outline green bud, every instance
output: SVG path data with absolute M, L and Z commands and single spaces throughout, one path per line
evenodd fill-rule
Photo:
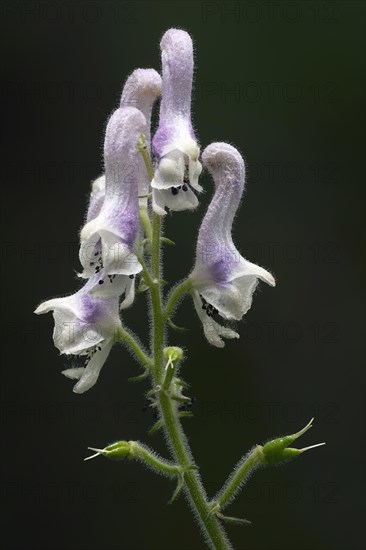
M 90 447 L 88 449 L 95 452 L 95 454 L 91 456 L 84 459 L 85 461 L 93 458 L 100 455 L 104 456 L 108 458 L 115 459 L 119 460 L 127 457 L 132 458 L 132 442 L 120 441 L 107 446 L 103 449 L 99 449 Z
M 164 352 L 164 357 L 169 363 L 169 361 L 175 363 L 183 358 L 183 350 L 180 348 L 175 346 L 171 346 L 164 349 L 163 354 Z
M 302 429 L 294 434 L 278 438 L 270 441 L 261 447 L 265 464 L 277 464 L 294 458 L 307 450 L 320 446 L 325 445 L 325 443 L 317 444 L 306 448 L 298 449 L 289 447 L 292 443 L 311 428 L 314 419 L 311 419 L 309 423 Z
M 165 368 L 164 379 L 162 384 L 162 388 L 164 391 L 168 391 L 172 383 L 175 371 L 176 363 L 182 359 L 183 355 L 183 351 L 181 348 L 172 346 L 173 347 L 168 347 L 164 349 L 163 354 L 164 352 L 164 357 L 167 362 Z

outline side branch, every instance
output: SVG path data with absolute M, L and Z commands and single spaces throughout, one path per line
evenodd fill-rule
M 211 504 L 212 508 L 212 513 L 218 513 L 234 499 L 249 477 L 251 473 L 257 469 L 260 465 L 264 463 L 264 458 L 261 446 L 257 446 L 249 452 L 247 456 L 242 459 L 235 468 L 232 474 L 231 474 L 221 490 L 213 500 Z
M 188 278 L 174 288 L 171 292 L 168 298 L 164 311 L 164 316 L 165 320 L 169 319 L 177 305 L 180 299 L 187 293 L 189 293 L 192 287 L 192 281 Z
M 139 342 L 135 338 L 132 333 L 125 328 L 119 326 L 116 336 L 116 341 L 122 342 L 129 350 L 131 354 L 135 356 L 140 363 L 142 367 L 152 369 L 153 363 L 149 356 L 144 352 Z

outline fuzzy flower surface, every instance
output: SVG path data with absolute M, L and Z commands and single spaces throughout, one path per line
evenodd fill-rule
M 244 162 L 239 152 L 233 147 L 225 143 L 213 143 L 205 149 L 202 156 L 203 162 L 213 177 L 215 188 L 215 192 L 202 223 L 198 234 L 195 265 L 190 277 L 193 288 L 193 299 L 196 310 L 203 324 L 205 334 L 209 342 L 218 347 L 224 347 L 223 338 L 239 338 L 238 334 L 229 328 L 223 327 L 212 318 L 216 314 L 227 320 L 240 320 L 251 307 L 253 294 L 260 279 L 271 286 L 275 286 L 275 280 L 269 272 L 243 258 L 232 241 L 232 224 L 243 194 L 245 174 Z
M 66 369 L 62 373 L 69 378 L 79 380 L 72 390 L 76 393 L 83 393 L 91 388 L 96 382 L 112 347 L 120 326 L 118 298 L 99 299 L 90 295 L 89 290 L 101 276 L 97 275 L 87 281 L 85 285 L 74 294 L 66 297 L 56 298 L 44 302 L 35 310 L 35 314 L 42 314 L 52 311 L 55 324 L 53 334 L 54 344 L 61 354 L 84 357 L 84 366 Z
M 200 149 L 193 128 L 191 120 L 191 99 L 194 63 L 193 58 L 193 46 L 191 38 L 185 31 L 177 29 L 170 29 L 163 36 L 160 44 L 162 56 L 162 95 L 160 109 L 159 125 L 152 142 L 152 150 L 157 160 L 157 168 L 152 182 L 153 192 L 153 210 L 160 215 L 166 215 L 166 206 L 171 210 L 176 211 L 197 208 L 198 200 L 191 187 L 198 191 L 203 191 L 198 181 L 202 168 L 199 158 Z
M 87 279 L 100 272 L 102 276 L 89 291 L 97 297 L 111 297 L 128 292 L 128 278 L 133 279 L 142 268 L 134 252 L 134 248 L 139 232 L 139 202 L 138 198 L 139 170 L 140 166 L 136 144 L 141 135 L 146 129 L 146 122 L 142 113 L 134 107 L 124 107 L 116 110 L 111 117 L 107 126 L 104 149 L 105 167 L 105 189 L 103 202 L 99 196 L 102 192 L 102 182 L 97 183 L 89 207 L 87 221 L 81 231 L 79 257 L 84 269 L 82 276 Z M 128 303 L 134 297 L 128 296 Z
M 140 110 L 143 114 L 146 120 L 145 141 L 149 156 L 151 155 L 151 119 L 153 106 L 157 99 L 161 95 L 162 81 L 161 76 L 153 69 L 136 69 L 128 78 L 123 89 L 121 100 L 121 107 L 133 106 Z M 138 157 L 139 169 L 138 168 L 139 178 L 138 186 L 140 199 L 139 200 L 140 207 L 147 207 L 147 198 L 143 196 L 148 194 L 150 190 L 150 181 L 145 167 L 143 158 L 140 154 Z
M 151 139 L 150 131 L 151 125 L 151 118 L 153 106 L 161 93 L 162 82 L 161 77 L 157 71 L 153 69 L 142 69 L 140 68 L 133 71 L 127 79 L 124 85 L 121 96 L 120 107 L 134 107 L 143 113 L 146 121 L 146 129 L 145 138 L 147 147 L 150 155 Z M 147 173 L 143 163 L 143 159 L 139 155 L 138 159 L 139 163 L 139 168 L 138 173 L 139 177 L 138 181 L 139 197 L 149 193 L 149 181 Z M 105 176 L 104 174 L 95 181 L 99 189 L 105 189 Z M 140 206 L 147 206 L 147 199 L 142 197 L 139 201 Z

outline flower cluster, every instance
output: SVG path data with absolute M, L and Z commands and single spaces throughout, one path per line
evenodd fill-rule
M 120 105 L 111 115 L 106 128 L 104 144 L 104 174 L 93 182 L 85 222 L 80 232 L 80 247 L 79 256 L 82 267 L 79 277 L 85 284 L 74 295 L 45 301 L 36 310 L 37 315 L 52 311 L 55 323 L 54 342 L 60 353 L 75 356 L 80 363 L 72 368 L 63 371 L 64 376 L 79 380 L 73 390 L 82 394 L 94 385 L 113 345 L 119 338 L 122 327 L 121 312 L 134 303 L 136 279 L 144 272 L 151 247 L 144 245 L 150 239 L 151 217 L 165 217 L 168 212 L 192 210 L 198 207 L 198 195 L 202 190 L 199 180 L 203 165 L 212 175 L 215 187 L 214 194 L 198 233 L 195 265 L 187 280 L 186 288 L 190 293 L 208 341 L 214 346 L 223 347 L 223 338 L 239 338 L 233 329 L 219 323 L 214 317 L 220 317 L 225 321 L 240 320 L 250 308 L 253 294 L 259 279 L 274 287 L 275 281 L 271 274 L 243 258 L 232 241 L 232 224 L 243 193 L 245 175 L 244 162 L 239 152 L 232 146 L 224 143 L 213 143 L 204 150 L 200 159 L 200 147 L 191 121 L 191 99 L 194 64 L 192 39 L 184 30 L 169 29 L 160 42 L 162 58 L 162 77 L 153 69 L 137 69 L 129 76 L 122 91 Z M 151 140 L 150 132 L 152 108 L 161 95 L 159 124 Z M 145 156 L 138 150 L 142 139 Z M 146 158 L 150 159 L 150 174 L 146 163 Z

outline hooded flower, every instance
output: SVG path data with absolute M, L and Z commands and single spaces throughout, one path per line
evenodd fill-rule
M 161 93 L 162 80 L 159 74 L 153 69 L 136 69 L 128 78 L 123 89 L 121 99 L 121 107 L 134 107 L 140 110 L 143 114 L 146 120 L 146 124 L 145 139 L 147 148 L 150 155 L 151 139 L 150 131 L 151 123 L 151 117 L 153 105 Z M 149 193 L 150 184 L 147 172 L 145 167 L 143 158 L 140 154 L 138 158 L 139 166 L 139 195 L 145 195 Z M 147 199 L 143 197 L 140 201 L 140 206 L 147 206 Z
M 142 112 L 146 120 L 146 130 L 145 139 L 150 154 L 150 134 L 151 114 L 153 105 L 160 93 L 161 89 L 161 76 L 153 69 L 136 69 L 127 79 L 122 92 L 120 107 L 135 107 Z M 134 299 L 135 281 L 133 277 L 128 277 L 124 275 L 115 275 L 106 279 L 108 284 L 96 285 L 90 292 L 103 297 L 110 295 L 124 295 L 121 304 L 121 308 L 125 308 L 131 305 Z M 105 196 L 105 176 L 104 174 L 92 183 L 92 188 L 86 222 L 88 222 L 97 217 L 101 209 Z M 138 190 L 139 196 L 147 195 L 149 191 L 149 180 L 142 156 L 138 155 L 137 159 L 138 165 Z M 139 208 L 147 208 L 147 198 L 139 198 Z M 102 267 L 100 261 L 96 266 L 98 268 Z M 85 272 L 82 276 L 86 277 Z
M 109 120 L 106 132 L 104 151 L 105 165 L 105 195 L 103 201 L 103 176 L 95 181 L 88 212 L 87 221 L 81 232 L 80 239 L 81 243 L 79 256 L 84 269 L 82 277 L 89 278 L 96 274 L 102 275 L 90 288 L 90 292 L 97 297 L 107 297 L 125 294 L 124 307 L 133 300 L 134 285 L 129 283 L 142 268 L 134 252 L 134 246 L 139 232 L 139 219 L 138 186 L 140 175 L 137 142 L 146 129 L 146 122 L 142 113 L 134 107 L 118 108 Z
M 211 318 L 217 313 L 226 320 L 240 320 L 251 307 L 252 297 L 259 279 L 274 287 L 276 282 L 269 272 L 243 258 L 234 245 L 231 234 L 233 221 L 243 192 L 245 171 L 242 157 L 234 147 L 224 143 L 213 143 L 206 148 L 202 156 L 203 162 L 213 177 L 215 185 L 215 192 L 199 231 L 197 245 L 195 267 L 190 276 L 193 287 L 193 295 L 195 307 L 203 325 L 205 334 L 210 343 L 218 347 L 225 346 L 220 336 L 228 338 L 239 338 L 238 334 L 227 328 L 222 327 Z
M 102 266 L 102 260 L 100 256 L 96 256 L 96 260 L 94 264 L 95 268 L 95 272 L 98 276 L 93 279 L 94 283 L 90 285 L 89 292 L 90 294 L 100 298 L 121 297 L 121 302 L 120 309 L 128 308 L 133 302 L 135 294 L 135 281 L 134 276 L 118 275 L 114 275 L 104 276 L 104 270 Z M 96 218 L 99 214 L 105 198 L 105 176 L 104 174 L 91 183 L 91 190 L 86 219 L 86 223 Z M 84 272 L 78 275 L 82 278 L 89 278 Z M 107 284 L 104 283 L 107 279 Z
M 126 80 L 121 96 L 120 107 L 134 107 L 141 111 L 146 120 L 146 127 L 145 140 L 150 153 L 150 143 L 151 139 L 150 132 L 152 108 L 154 103 L 160 95 L 161 91 L 161 76 L 153 69 L 136 69 Z M 149 194 L 149 181 L 142 157 L 138 155 L 141 160 L 141 169 L 139 166 L 139 180 L 138 184 L 139 192 L 139 196 Z M 104 200 L 105 180 L 105 176 L 103 173 L 92 185 L 93 188 L 91 200 L 95 194 L 95 203 L 97 199 Z M 92 215 L 90 215 L 90 208 L 89 208 L 87 221 L 95 217 L 95 208 L 92 209 Z M 146 206 L 147 202 L 146 198 L 139 200 L 141 206 Z
M 55 325 L 53 335 L 54 344 L 63 355 L 85 356 L 84 366 L 65 370 L 63 374 L 69 378 L 79 380 L 73 391 L 77 393 L 83 393 L 92 387 L 96 382 L 113 344 L 120 325 L 120 320 L 118 314 L 118 298 L 104 299 L 98 299 L 91 296 L 89 290 L 100 277 L 96 274 L 76 293 L 67 297 L 52 299 L 42 303 L 35 311 L 36 315 L 53 311 Z
M 153 210 L 160 215 L 166 215 L 165 207 L 175 210 L 195 209 L 198 204 L 197 196 L 192 191 L 191 186 L 198 191 L 202 191 L 202 187 L 197 183 L 202 167 L 198 159 L 200 150 L 194 132 L 191 121 L 191 99 L 193 72 L 193 45 L 189 34 L 184 31 L 176 29 L 170 29 L 163 36 L 160 44 L 162 53 L 162 76 L 163 82 L 159 124 L 158 129 L 153 138 L 152 150 L 157 159 L 158 165 L 152 184 L 153 190 Z

